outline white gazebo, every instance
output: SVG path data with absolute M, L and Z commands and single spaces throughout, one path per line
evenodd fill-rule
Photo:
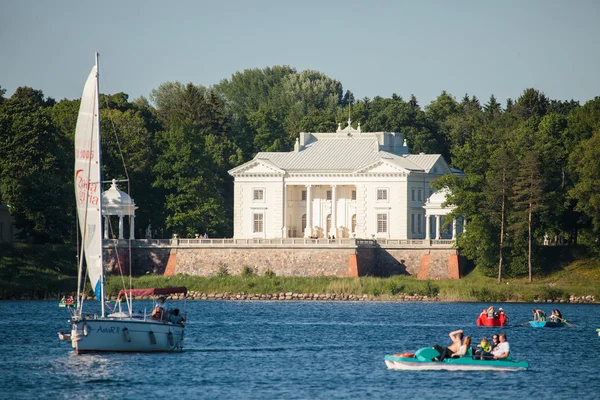
M 135 230 L 135 210 L 138 208 L 135 204 L 133 199 L 126 193 L 118 189 L 117 185 L 117 181 L 113 178 L 111 187 L 102 193 L 102 213 L 104 217 L 104 239 L 109 239 L 109 216 L 119 216 L 119 234 L 118 239 L 124 239 L 124 217 L 129 216 L 129 239 L 135 239 L 134 228 Z
M 448 239 L 455 240 L 457 232 L 457 219 L 452 219 L 452 229 L 450 238 L 444 236 L 441 227 L 447 215 L 451 213 L 456 207 L 454 206 L 444 206 L 448 195 L 450 192 L 450 188 L 442 188 L 441 190 L 437 191 L 430 196 L 423 207 L 425 210 L 425 239 L 432 239 L 431 235 L 434 234 L 433 239 Z M 461 219 L 458 229 L 463 232 L 465 228 L 464 221 Z M 432 230 L 432 218 L 435 218 L 434 232 Z

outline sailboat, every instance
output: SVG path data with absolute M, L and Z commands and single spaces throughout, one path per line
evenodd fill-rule
M 182 350 L 185 326 L 179 319 L 176 324 L 170 319 L 168 310 L 164 310 L 160 318 L 155 320 L 150 313 L 134 313 L 132 304 L 134 296 L 182 294 L 184 299 L 187 292 L 186 288 L 126 289 L 119 292 L 116 309 L 107 314 L 105 305 L 102 215 L 101 146 L 100 140 L 98 55 L 96 52 L 95 63 L 84 86 L 77 122 L 75 137 L 75 189 L 78 219 L 81 237 L 81 249 L 76 306 L 71 308 L 71 331 L 59 331 L 59 339 L 70 340 L 75 353 L 102 352 L 165 352 Z M 86 273 L 96 298 L 101 304 L 101 315 L 84 313 L 83 307 L 85 297 L 81 285 L 85 283 L 84 270 L 84 259 Z

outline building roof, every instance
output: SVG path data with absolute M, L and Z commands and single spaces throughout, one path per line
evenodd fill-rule
M 441 174 L 450 172 L 450 168 L 440 154 L 421 154 L 417 155 L 405 154 L 399 154 L 380 150 L 383 146 L 381 137 L 377 135 L 385 135 L 389 133 L 383 132 L 379 133 L 363 133 L 359 135 L 347 135 L 331 134 L 331 138 L 324 134 L 311 134 L 305 145 L 296 144 L 295 150 L 290 152 L 259 152 L 254 159 L 229 171 L 233 176 L 244 172 L 252 163 L 265 162 L 279 169 L 281 173 L 324 172 L 353 173 L 366 172 L 370 166 L 383 162 L 406 172 L 415 172 Z
M 411 171 L 429 172 L 435 163 L 440 159 L 441 155 L 437 154 L 406 155 L 400 156 L 387 152 L 377 150 L 377 140 L 373 139 L 320 139 L 311 142 L 298 152 L 259 152 L 254 159 L 267 160 L 286 172 L 314 171 L 352 172 L 382 160 L 386 160 L 398 167 Z
M 113 178 L 111 187 L 102 193 L 102 202 L 103 214 L 108 215 L 134 215 L 137 208 L 133 199 L 126 193 L 118 189 L 117 182 Z

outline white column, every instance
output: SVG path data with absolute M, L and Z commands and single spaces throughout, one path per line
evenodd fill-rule
M 124 239 L 123 232 L 123 215 L 119 215 L 119 234 L 118 238 L 120 239 Z
M 457 227 L 457 223 L 456 219 L 453 219 L 452 224 L 452 240 L 455 240 L 456 236 Z
M 109 239 L 109 221 L 108 219 L 109 217 L 105 215 L 104 218 L 104 239 Z
M 135 217 L 136 216 L 132 215 L 130 217 L 130 239 L 135 239 L 135 221 Z
M 435 238 L 438 239 L 439 239 L 441 233 L 440 230 L 440 215 L 435 215 L 436 221 L 436 229 Z
M 336 216 L 337 214 L 337 210 L 336 185 L 331 186 L 332 190 L 332 194 L 331 221 L 331 231 L 329 234 L 337 237 L 337 220 Z
M 287 202 L 287 187 L 284 181 L 283 186 L 283 208 L 282 206 L 283 214 L 283 219 L 282 217 L 283 225 L 282 230 L 283 230 L 282 234 L 282 238 L 287 238 L 288 236 L 287 215 L 287 208 L 286 210 Z
M 431 229 L 430 224 L 430 217 L 426 212 L 425 217 L 425 238 L 428 242 L 431 239 L 430 236 Z
M 305 237 L 307 238 L 312 235 L 312 202 L 311 189 L 311 185 L 306 185 L 306 192 L 307 190 L 306 197 L 306 228 L 304 234 Z
M 463 234 L 466 233 L 466 229 L 467 223 L 466 218 L 462 217 L 463 225 L 462 232 Z

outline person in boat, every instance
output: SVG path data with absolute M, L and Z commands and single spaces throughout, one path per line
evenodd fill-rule
M 158 301 L 152 313 L 152 318 L 156 320 L 162 320 L 166 319 L 166 314 L 167 308 L 165 302 L 166 304 L 166 296 L 164 295 L 160 295 L 158 299 Z
M 168 321 L 174 324 L 182 325 L 185 320 L 180 314 L 180 309 L 176 308 L 170 313 L 169 314 Z
M 460 347 L 462 346 L 463 334 L 463 330 L 456 330 L 449 333 L 449 335 L 452 341 L 452 344 L 445 348 L 443 348 L 437 344 L 432 347 L 439 352 L 441 355 L 435 358 L 436 361 L 443 361 L 445 358 L 450 357 L 455 353 L 459 351 Z
M 539 309 L 534 309 L 532 310 L 533 316 L 533 320 L 536 321 L 546 321 L 546 316 L 544 311 Z
M 507 358 L 510 354 L 510 346 L 507 340 L 506 334 L 502 332 L 499 336 L 500 343 L 496 347 L 492 352 L 493 358 L 494 360 Z
M 486 336 L 484 336 L 481 341 L 477 346 L 477 350 L 475 351 L 475 355 L 480 357 L 482 352 L 491 352 L 492 348 L 491 344 Z
M 466 336 L 462 344 L 457 352 L 452 355 L 452 358 L 458 358 L 466 355 L 470 347 L 471 343 L 471 338 L 470 336 Z
M 557 309 L 555 310 L 556 314 L 555 314 L 559 322 L 562 322 L 563 320 L 561 312 Z
M 493 334 L 492 337 L 492 342 L 490 345 L 490 349 L 486 351 L 480 351 L 479 355 L 481 359 L 487 358 L 491 358 L 492 357 L 492 353 L 498 346 L 500 342 L 498 334 Z
M 492 348 L 491 352 L 481 352 L 480 359 L 500 359 L 508 357 L 510 353 L 510 347 L 507 341 L 506 333 L 500 333 L 502 334 L 492 336 L 492 341 L 495 343 Z
M 499 308 L 498 313 L 498 317 L 502 326 L 504 326 L 508 324 L 509 320 L 508 316 L 506 315 L 503 309 L 504 308 Z
M 497 317 L 497 313 L 495 311 L 494 306 L 490 306 L 487 310 L 487 317 L 491 319 Z
M 559 310 L 557 309 L 553 310 L 552 309 L 552 313 L 549 319 L 551 322 L 562 322 L 562 316 Z

